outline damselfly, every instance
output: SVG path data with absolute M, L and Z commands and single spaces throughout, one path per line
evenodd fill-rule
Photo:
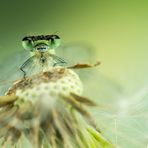
M 24 49 L 29 50 L 30 54 L 31 52 L 31 57 L 25 61 L 21 67 L 20 68 L 21 71 L 23 72 L 24 76 L 25 77 L 27 73 L 27 70 L 24 69 L 28 67 L 34 63 L 34 64 L 32 68 L 38 70 L 42 69 L 40 70 L 44 71 L 47 70 L 51 67 L 61 64 L 65 64 L 66 62 L 61 58 L 57 56 L 56 56 L 55 52 L 55 48 L 57 48 L 60 44 L 60 37 L 57 35 L 39 35 L 37 36 L 28 36 L 23 38 L 22 40 L 22 44 L 24 48 Z
M 51 69 L 56 66 L 65 66 L 70 66 L 79 63 L 91 63 L 95 62 L 91 59 L 97 59 L 93 57 L 95 56 L 93 48 L 90 44 L 83 42 L 79 42 L 65 43 L 61 44 L 61 40 L 59 36 L 57 35 L 40 35 L 36 36 L 28 36 L 23 38 L 22 41 L 23 48 L 22 51 L 20 49 L 15 51 L 15 53 L 8 57 L 2 62 L 0 64 L 0 94 L 3 95 L 6 90 L 11 86 L 14 81 L 22 78 L 26 76 L 29 76 L 35 74 L 39 72 L 47 71 Z M 87 79 L 89 74 L 85 71 L 86 72 L 80 72 L 81 75 L 82 73 L 82 79 Z M 56 48 L 56 53 L 55 51 Z

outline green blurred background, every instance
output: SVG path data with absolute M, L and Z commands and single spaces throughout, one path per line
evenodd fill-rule
M 95 54 L 95 58 L 101 60 L 100 72 L 114 82 L 120 85 L 124 88 L 126 95 L 133 94 L 147 84 L 148 78 L 148 72 L 147 68 L 148 58 L 148 1 L 138 0 L 67 0 L 18 0 L 0 0 L 0 52 L 1 50 L 0 59 L 1 63 L 7 61 L 11 54 L 17 51 L 23 50 L 21 43 L 22 37 L 29 35 L 48 34 L 57 33 L 62 38 L 63 44 L 68 43 L 74 43 L 81 42 L 90 44 L 93 48 L 92 49 Z M 108 126 L 109 120 L 108 123 L 106 121 L 106 126 Z M 146 125 L 144 121 L 142 125 Z M 134 123 L 131 123 L 131 128 Z M 135 136 L 134 132 L 130 131 Z M 122 107 L 124 107 L 124 103 Z
M 148 2 L 140 0 L 139 1 L 135 0 L 91 0 L 93 1 L 85 0 L 86 1 L 78 0 L 25 0 L 27 1 L 19 0 L 0 0 L 0 47 L 1 53 L 0 55 L 1 59 L 7 60 L 7 55 L 15 51 L 23 50 L 21 44 L 22 37 L 34 34 L 50 34 L 56 32 L 61 36 L 63 42 L 86 42 L 94 46 L 94 52 L 97 52 L 98 59 L 100 59 L 102 63 L 99 70 L 110 78 L 114 80 L 126 87 L 129 92 L 135 91 L 138 87 L 143 85 L 147 79 L 148 72 L 147 68 L 148 42 Z

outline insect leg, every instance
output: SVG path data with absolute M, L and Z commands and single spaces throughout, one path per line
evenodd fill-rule
M 53 63 L 53 67 L 54 67 L 60 64 L 66 64 L 67 62 L 63 59 L 55 55 L 52 55 L 52 56 L 55 61 L 54 65 Z
M 23 73 L 23 77 L 25 78 L 27 74 L 25 70 L 24 69 L 29 63 L 33 62 L 33 60 L 34 56 L 31 57 L 24 62 L 20 68 L 20 69 Z

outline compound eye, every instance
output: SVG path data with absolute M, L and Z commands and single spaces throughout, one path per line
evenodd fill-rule
M 24 49 L 28 50 L 33 51 L 34 47 L 34 43 L 32 39 L 28 37 L 26 37 L 22 39 L 22 45 Z
M 52 49 L 54 49 L 60 46 L 61 41 L 59 36 L 55 35 L 51 35 L 49 39 L 49 47 Z

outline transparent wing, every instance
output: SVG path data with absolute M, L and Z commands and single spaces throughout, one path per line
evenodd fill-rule
M 0 64 L 1 73 L 0 74 L 0 80 L 3 80 L 8 78 L 9 76 L 9 80 L 17 78 L 22 76 L 22 74 L 20 70 L 21 65 L 27 60 L 30 56 L 29 52 L 24 50 L 25 51 L 17 52 L 13 53 L 12 55 L 8 57 L 1 63 Z
M 0 64 L 0 95 L 3 95 L 4 93 L 8 88 L 14 81 L 22 78 L 23 77 L 23 73 L 20 70 L 21 65 L 30 57 L 29 52 L 23 51 L 19 52 L 16 52 L 7 58 L 2 62 Z
M 83 43 L 68 43 L 64 45 L 63 45 L 60 47 L 56 49 L 57 56 L 59 56 L 59 57 L 64 59 L 67 63 L 69 65 L 71 65 L 79 63 L 90 63 L 95 61 L 96 60 L 95 57 L 95 48 L 89 44 Z

